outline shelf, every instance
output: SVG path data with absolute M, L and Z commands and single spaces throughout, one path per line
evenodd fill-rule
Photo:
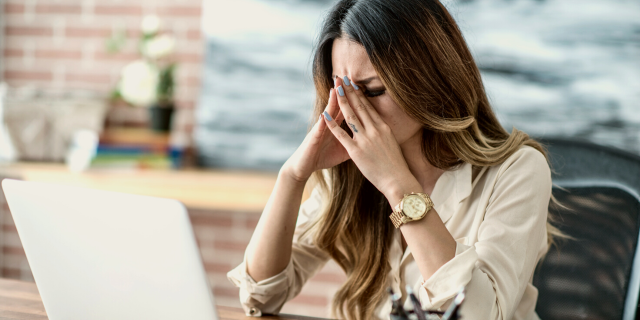
M 274 186 L 277 177 L 276 173 L 237 171 L 207 170 L 139 170 L 91 169 L 82 173 L 72 173 L 62 164 L 34 163 L 17 163 L 0 166 L 0 176 L 32 181 L 53 183 L 151 196 L 177 199 L 190 208 L 204 209 L 246 211 L 261 212 L 265 205 Z

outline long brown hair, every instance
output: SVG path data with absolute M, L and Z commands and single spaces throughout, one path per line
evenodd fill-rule
M 514 128 L 510 134 L 501 126 L 488 101 L 479 71 L 456 23 L 441 3 L 435 0 L 343 0 L 336 3 L 325 20 L 317 43 L 313 64 L 313 76 L 317 94 L 314 113 L 315 120 L 328 104 L 328 91 L 333 86 L 331 52 L 334 39 L 344 38 L 362 45 L 391 97 L 408 115 L 423 125 L 422 148 L 424 156 L 435 167 L 448 170 L 464 162 L 477 166 L 492 166 L 503 162 L 523 145 L 531 146 L 546 156 L 544 148 L 525 133 Z M 388 217 L 391 211 L 388 201 L 362 174 L 350 159 L 328 170 L 327 180 L 320 171 L 314 174 L 326 196 L 324 211 L 312 229 L 316 243 L 332 257 L 346 273 L 347 280 L 334 297 L 332 311 L 336 317 L 353 319 L 372 319 L 378 302 L 384 298 L 387 276 L 391 269 L 389 262 L 389 249 L 393 234 L 393 227 Z M 343 129 L 349 131 L 343 122 Z M 554 231 L 549 225 L 548 232 Z

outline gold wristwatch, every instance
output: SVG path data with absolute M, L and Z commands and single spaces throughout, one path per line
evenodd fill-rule
M 394 208 L 390 218 L 396 228 L 397 228 L 406 223 L 419 220 L 425 217 L 428 212 L 433 208 L 434 205 L 428 194 L 422 193 L 411 193 L 409 194 L 405 194 L 402 200 Z

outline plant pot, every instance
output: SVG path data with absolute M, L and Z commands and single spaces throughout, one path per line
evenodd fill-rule
M 160 132 L 166 132 L 170 131 L 172 117 L 175 109 L 173 105 L 163 106 L 154 105 L 149 108 L 150 112 L 150 127 L 153 131 Z

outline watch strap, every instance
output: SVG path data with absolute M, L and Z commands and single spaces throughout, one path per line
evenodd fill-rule
M 394 208 L 390 216 L 389 217 L 396 229 L 405 223 L 412 221 L 416 221 L 421 219 L 425 217 L 428 212 L 432 209 L 434 205 L 431 199 L 428 194 L 422 193 L 411 193 L 409 194 L 405 194 L 403 198 Z M 424 213 L 421 218 L 415 219 L 409 219 L 404 213 L 402 209 L 402 205 L 405 197 L 410 196 L 408 195 L 418 195 L 424 199 L 426 203 L 427 207 Z
M 402 212 L 399 208 L 399 203 L 394 209 L 389 217 L 390 217 L 391 220 L 393 224 L 396 229 L 400 227 L 404 222 L 403 219 L 405 215 Z

